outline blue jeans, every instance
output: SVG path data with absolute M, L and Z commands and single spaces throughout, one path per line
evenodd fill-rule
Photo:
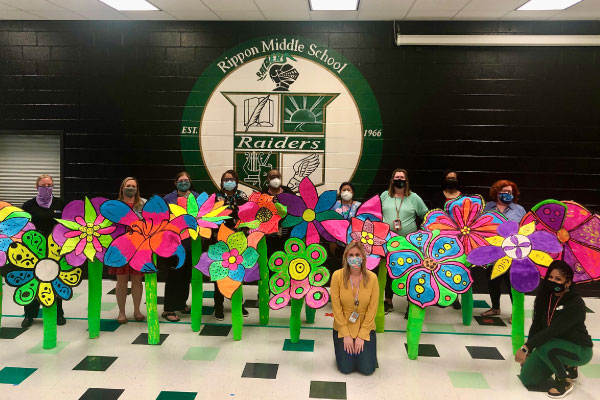
M 338 338 L 338 332 L 334 328 L 333 333 L 333 337 L 334 347 L 337 365 L 340 372 L 347 374 L 357 371 L 365 375 L 371 375 L 375 370 L 377 364 L 376 347 L 376 335 L 374 330 L 370 332 L 370 341 L 364 341 L 364 347 L 362 352 L 357 355 L 353 355 L 346 352 L 344 348 L 343 338 Z

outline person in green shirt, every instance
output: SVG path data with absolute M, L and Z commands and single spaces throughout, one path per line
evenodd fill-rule
M 424 202 L 418 194 L 411 192 L 409 184 L 408 173 L 405 169 L 395 169 L 392 173 L 388 189 L 380 195 L 382 205 L 383 221 L 389 225 L 391 230 L 401 236 L 405 236 L 418 230 L 416 221 L 417 217 L 423 218 L 428 211 L 428 209 Z M 393 299 L 393 292 L 391 288 L 391 279 L 387 279 L 385 290 L 385 299 L 384 306 L 386 314 L 393 310 L 392 297 Z

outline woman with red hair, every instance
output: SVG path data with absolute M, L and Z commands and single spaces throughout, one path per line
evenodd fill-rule
M 484 211 L 493 211 L 501 213 L 510 221 L 520 222 L 526 212 L 524 208 L 517 203 L 520 193 L 518 187 L 514 182 L 507 180 L 499 180 L 494 183 L 490 189 L 490 200 L 485 206 Z M 501 288 L 502 281 L 506 282 L 506 284 L 510 289 L 510 279 L 509 274 L 505 274 L 495 279 L 489 279 L 488 283 L 488 287 L 492 304 L 491 308 L 480 315 L 485 316 L 495 316 L 501 314 L 500 304 Z M 491 277 L 492 268 L 488 268 Z M 509 293 L 512 302 L 512 296 L 510 290 Z

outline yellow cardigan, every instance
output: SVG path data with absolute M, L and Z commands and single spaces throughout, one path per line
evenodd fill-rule
M 377 277 L 372 271 L 366 271 L 369 278 L 367 286 L 362 279 L 359 292 L 359 304 L 358 308 L 359 318 L 355 323 L 350 323 L 349 318 L 354 310 L 355 312 L 354 295 L 349 281 L 346 289 L 344 285 L 343 278 L 343 270 L 339 269 L 333 273 L 330 289 L 334 319 L 334 329 L 338 331 L 338 337 L 342 338 L 349 335 L 353 338 L 359 337 L 367 341 L 370 341 L 370 331 L 375 329 L 375 316 L 377 311 L 379 299 L 379 287 Z

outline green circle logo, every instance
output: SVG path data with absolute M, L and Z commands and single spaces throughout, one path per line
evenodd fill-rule
M 295 36 L 271 36 L 250 40 L 226 52 L 211 64 L 198 80 L 190 94 L 183 115 L 181 133 L 182 153 L 186 167 L 207 191 L 212 184 L 220 188 L 220 176 L 231 167 L 238 173 L 241 188 L 259 190 L 265 187 L 267 174 L 270 169 L 281 170 L 283 183 L 296 191 L 300 182 L 305 176 L 326 190 L 337 189 L 342 182 L 351 181 L 356 185 L 356 196 L 363 196 L 377 173 L 381 158 L 383 134 L 379 107 L 370 86 L 359 71 L 340 54 L 313 41 Z

